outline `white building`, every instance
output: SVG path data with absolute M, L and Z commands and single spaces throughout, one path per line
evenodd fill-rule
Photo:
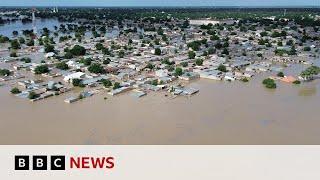
M 75 72 L 77 73 L 73 73 L 68 75 L 64 77 L 64 81 L 69 82 L 73 80 L 74 79 L 82 79 L 86 77 L 86 74 L 82 72 Z

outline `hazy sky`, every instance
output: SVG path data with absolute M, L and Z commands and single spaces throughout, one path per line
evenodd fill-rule
M 0 6 L 320 6 L 320 0 L 0 0 Z

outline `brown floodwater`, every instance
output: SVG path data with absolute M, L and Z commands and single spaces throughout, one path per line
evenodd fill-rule
M 209 80 L 200 80 L 193 82 L 188 86 L 199 88 L 200 92 L 192 97 L 179 97 L 172 99 L 164 96 L 165 92 L 150 93 L 146 96 L 138 99 L 127 94 L 111 97 L 105 92 L 72 104 L 67 104 L 62 101 L 73 93 L 70 93 L 33 103 L 9 94 L 10 86 L 0 87 L 0 144 L 123 144 L 320 144 L 320 105 L 319 80 L 317 80 L 299 85 L 287 84 L 278 82 L 278 88 L 274 90 L 265 89 L 260 81 L 269 74 L 261 74 L 248 83 L 238 82 L 221 82 Z M 294 68 L 297 72 L 301 69 Z M 107 95 L 108 99 L 104 100 Z

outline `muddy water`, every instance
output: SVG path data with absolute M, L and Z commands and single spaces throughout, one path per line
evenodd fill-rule
M 260 83 L 266 74 L 255 78 L 250 83 L 235 82 L 231 83 L 206 80 L 195 81 L 190 86 L 199 88 L 200 92 L 196 95 L 191 97 L 180 97 L 173 99 L 166 98 L 163 93 L 151 93 L 140 99 L 133 98 L 128 94 L 112 97 L 103 93 L 73 104 L 67 104 L 62 101 L 71 94 L 49 98 L 43 101 L 33 103 L 15 97 L 9 94 L 10 87 L 6 86 L 0 88 L 0 144 L 320 144 L 320 121 L 319 80 L 300 85 L 287 84 L 278 82 L 278 88 L 274 90 L 267 90 Z M 104 100 L 106 95 L 108 99 Z
M 21 35 L 23 30 L 32 30 L 33 28 L 32 23 L 26 23 L 24 24 L 20 21 L 15 21 L 17 22 L 12 22 L 5 25 L 1 25 L 0 28 L 0 34 L 5 36 L 12 37 L 14 37 L 13 36 L 12 32 L 15 30 L 19 32 L 20 36 Z M 55 19 L 36 19 L 36 23 L 37 31 L 39 31 L 46 27 L 47 28 L 50 30 L 54 30 L 54 26 L 55 26 L 59 27 L 60 25 L 59 21 Z

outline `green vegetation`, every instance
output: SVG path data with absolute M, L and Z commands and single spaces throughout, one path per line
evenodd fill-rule
M 34 71 L 36 75 L 37 74 L 42 74 L 50 72 L 49 71 L 49 69 L 47 65 L 40 65 L 36 67 Z
M 13 94 L 18 94 L 22 92 L 17 88 L 15 87 L 13 88 L 12 88 L 10 92 Z
M 300 76 L 307 79 L 313 78 L 314 76 L 319 74 L 320 72 L 320 67 L 314 66 L 312 66 L 310 67 L 305 70 L 301 72 Z
M 112 82 L 110 80 L 106 79 L 102 79 L 101 82 L 102 83 L 104 87 L 108 88 L 112 86 Z
M 26 63 L 31 63 L 31 58 L 27 57 L 24 57 L 19 60 Z
M 61 63 L 56 64 L 56 68 L 63 70 L 68 70 L 69 69 L 68 65 L 64 62 L 59 62 Z
M 28 96 L 29 99 L 35 99 L 39 97 L 39 95 L 32 91 L 31 91 Z
M 54 46 L 49 44 L 45 45 L 45 51 L 46 53 L 53 52 L 54 52 Z
M 245 77 L 246 78 L 242 78 L 241 81 L 244 82 L 249 82 L 249 79 Z
M 298 80 L 296 80 L 292 83 L 294 84 L 298 84 L 297 85 L 302 83 Z
M 203 59 L 196 59 L 196 61 L 195 62 L 197 66 L 202 66 L 203 64 Z
M 227 55 L 229 55 L 229 50 L 226 48 L 225 47 L 221 53 Z
M 28 46 L 34 46 L 34 44 L 35 44 L 33 39 L 31 39 L 25 44 Z
M 119 58 L 123 58 L 125 55 L 125 51 L 124 50 L 120 50 L 118 54 Z
M 80 63 L 82 63 L 86 66 L 87 66 L 91 65 L 92 61 L 92 59 L 90 58 L 85 58 L 87 59 L 82 58 L 80 61 Z
M 25 43 L 25 39 L 23 37 L 19 37 L 19 39 L 18 39 L 20 44 L 24 44 Z
M 169 58 L 164 58 L 161 62 L 161 64 L 172 65 L 176 64 L 175 63 L 174 61 L 170 61 Z
M 102 43 L 97 43 L 95 46 L 97 50 L 101 50 L 105 48 L 104 47 Z
M 284 77 L 284 73 L 282 72 L 280 72 L 276 75 L 279 77 Z
M 70 53 L 75 56 L 82 56 L 86 54 L 86 49 L 83 47 L 79 45 L 75 45 L 71 50 L 70 48 Z
M 212 47 L 211 46 L 208 50 L 208 54 L 214 54 L 216 51 L 217 50 Z
M 208 40 L 204 39 L 200 41 L 194 41 L 187 44 L 188 47 L 195 51 L 199 51 L 201 46 L 201 44 L 205 44 L 208 42 L 206 41 Z
M 72 79 L 72 85 L 75 87 L 84 87 L 83 83 L 82 85 L 82 80 L 80 79 L 74 78 L 76 79 Z
M 10 57 L 17 57 L 17 53 L 15 51 L 10 53 Z
M 189 59 L 194 59 L 196 55 L 194 51 L 189 51 L 188 54 Z
M 222 64 L 220 64 L 217 69 L 218 70 L 222 72 L 227 72 L 226 66 L 225 66 Z
M 9 76 L 11 73 L 8 69 L 0 69 L 0 76 Z
M 113 86 L 113 88 L 114 90 L 120 88 L 121 86 L 119 82 L 115 82 Z
M 66 52 L 64 56 L 65 59 L 72 59 L 73 58 L 73 54 L 70 52 Z
M 161 54 L 161 49 L 160 48 L 156 48 L 155 51 L 155 55 L 156 55 L 160 56 Z
M 307 51 L 311 51 L 311 47 L 307 46 L 309 47 L 304 47 L 304 49 L 302 50 Z
M 183 67 L 187 67 L 188 65 L 188 63 L 186 62 L 182 62 L 179 64 Z
M 264 79 L 262 83 L 264 84 L 266 88 L 273 89 L 275 89 L 277 86 L 274 80 L 269 78 L 265 79 Z
M 0 35 L 0 43 L 5 43 L 9 41 L 9 38 L 5 36 Z
M 20 49 L 21 47 L 19 41 L 16 39 L 15 39 L 11 41 L 11 48 L 14 49 Z
M 95 74 L 101 73 L 105 73 L 105 71 L 103 67 L 99 64 L 98 63 L 94 63 L 92 64 L 88 67 L 88 71 L 92 73 L 97 73 Z
M 148 63 L 146 67 L 146 68 L 151 69 L 153 69 L 155 67 L 152 63 Z
M 180 76 L 184 73 L 183 72 L 182 68 L 178 67 L 175 69 L 175 76 Z
M 107 65 L 108 64 L 112 61 L 108 58 L 109 59 L 105 59 L 103 62 L 103 64 Z
M 158 81 L 159 80 L 155 79 L 151 82 L 152 85 L 157 86 L 158 85 Z

